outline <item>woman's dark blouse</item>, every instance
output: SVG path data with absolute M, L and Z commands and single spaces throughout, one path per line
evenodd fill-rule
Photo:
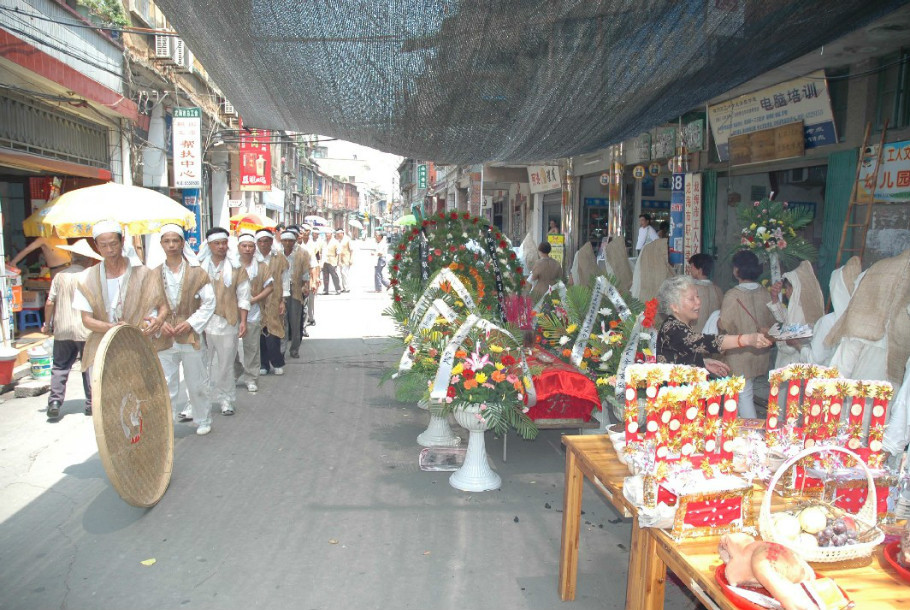
M 657 358 L 658 362 L 704 367 L 704 358 L 721 351 L 721 344 L 724 336 L 696 333 L 689 326 L 670 315 L 663 323 L 658 333 L 657 342 Z

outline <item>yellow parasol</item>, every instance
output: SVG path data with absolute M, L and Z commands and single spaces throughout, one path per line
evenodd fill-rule
M 132 235 L 157 233 L 162 225 L 169 223 L 177 224 L 188 230 L 195 227 L 195 216 L 193 212 L 167 196 L 151 189 L 112 183 L 78 189 L 65 193 L 27 218 L 23 224 L 24 235 L 49 237 L 55 235 L 62 238 L 92 237 L 92 225 L 103 220 L 111 220 L 119 223 Z
M 229 218 L 230 228 L 235 231 L 248 230 L 252 230 L 256 231 L 264 228 L 268 229 L 273 228 L 278 224 L 273 220 L 255 213 L 242 213 Z

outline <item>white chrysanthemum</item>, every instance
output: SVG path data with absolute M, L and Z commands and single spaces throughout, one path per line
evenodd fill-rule
M 569 336 L 563 335 L 559 340 L 559 344 L 563 346 L 565 345 L 571 340 Z
M 607 316 L 611 314 L 612 312 L 611 308 L 607 307 L 603 307 L 599 309 L 599 313 L 603 316 Z

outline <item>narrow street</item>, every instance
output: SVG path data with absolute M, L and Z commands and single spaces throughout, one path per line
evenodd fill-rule
M 552 608 L 560 605 L 556 587 L 560 538 L 564 459 L 557 431 L 544 431 L 533 443 L 511 438 L 508 463 L 502 463 L 502 442 L 487 434 L 489 455 L 504 481 L 501 491 L 473 494 L 456 491 L 447 484 L 448 473 L 420 471 L 416 438 L 426 425 L 426 412 L 393 400 L 391 385 L 377 387 L 385 368 L 399 357 L 390 322 L 379 314 L 391 297 L 372 293 L 372 259 L 362 251 L 353 268 L 354 286 L 350 295 L 319 296 L 316 321 L 297 361 L 290 361 L 284 377 L 265 377 L 255 397 L 238 387 L 238 408 L 235 417 L 216 417 L 212 435 L 198 438 L 188 424 L 177 424 L 173 478 L 160 504 L 147 511 L 124 504 L 110 485 L 98 457 L 91 420 L 83 415 L 78 375 L 71 376 L 63 419 L 54 425 L 45 421 L 46 395 L 22 400 L 3 395 L 0 445 L 0 608 L 295 608 L 318 609 L 377 608 Z M 581 610 L 623 607 L 630 525 L 589 488 L 585 497 L 577 601 L 565 607 Z M 688 608 L 693 604 L 675 586 L 668 590 L 668 608 Z

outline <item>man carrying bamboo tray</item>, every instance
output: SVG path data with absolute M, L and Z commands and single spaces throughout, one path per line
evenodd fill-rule
M 97 265 L 83 271 L 73 297 L 73 308 L 81 312 L 82 323 L 90 332 L 86 340 L 82 357 L 82 368 L 86 371 L 92 366 L 95 354 L 103 336 L 109 329 L 122 324 L 130 324 L 141 328 L 145 337 L 152 338 L 159 334 L 169 311 L 166 298 L 152 271 L 143 265 L 125 239 L 120 224 L 113 221 L 100 221 L 93 226 L 93 236 L 96 247 L 103 260 Z
M 297 245 L 297 235 L 289 230 L 281 234 L 281 241 L 284 255 L 289 265 L 288 271 L 290 296 L 285 298 L 287 332 L 291 335 L 288 339 L 290 343 L 289 354 L 291 358 L 299 358 L 299 352 L 302 336 L 301 324 L 304 307 L 310 292 L 310 277 L 316 272 L 307 249 Z
M 235 364 L 235 373 L 240 383 L 245 383 L 250 394 L 257 392 L 260 367 L 260 342 L 262 318 L 262 306 L 274 290 L 273 280 L 268 273 L 268 267 L 256 259 L 256 241 L 253 233 L 241 233 L 238 240 L 238 251 L 241 265 L 246 272 L 250 282 L 250 306 L 247 318 L 247 332 L 242 338 L 242 355 L 238 354 L 238 358 Z
M 216 305 L 215 295 L 208 273 L 202 269 L 195 255 L 186 243 L 183 228 L 174 224 L 165 224 L 161 229 L 160 242 L 166 258 L 163 264 L 152 269 L 166 297 L 170 312 L 162 327 L 160 337 L 153 341 L 159 348 L 158 356 L 166 378 L 175 421 L 178 417 L 177 402 L 180 391 L 180 367 L 182 366 L 198 436 L 208 434 L 212 428 L 211 407 L 204 345 L 201 334 L 214 313 Z
M 272 279 L 276 287 L 263 304 L 262 329 L 260 337 L 260 375 L 265 375 L 271 372 L 276 375 L 283 375 L 285 363 L 284 356 L 281 351 L 281 340 L 284 336 L 285 297 L 290 296 L 290 281 L 288 271 L 288 263 L 284 256 L 272 251 L 274 241 L 273 234 L 267 230 L 261 230 L 256 233 L 257 260 L 268 267 L 268 274 Z
M 234 373 L 234 365 L 238 352 L 238 338 L 242 339 L 247 334 L 247 320 L 250 307 L 250 283 L 247 273 L 239 261 L 228 256 L 228 231 L 219 227 L 207 231 L 205 244 L 201 248 L 202 267 L 210 277 L 215 296 L 215 310 L 204 331 L 206 350 L 206 367 L 208 371 L 210 400 L 219 404 L 222 415 L 233 415 L 235 410 L 236 390 L 236 379 Z

